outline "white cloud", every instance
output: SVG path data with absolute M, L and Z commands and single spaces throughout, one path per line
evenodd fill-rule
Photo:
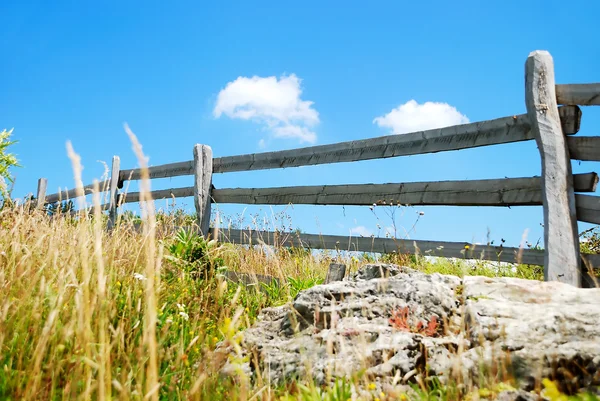
M 418 104 L 415 100 L 411 100 L 393 109 L 388 113 L 382 116 L 376 117 L 372 122 L 383 128 L 390 128 L 394 134 L 401 134 L 462 124 L 469 123 L 469 119 L 454 107 L 446 103 L 434 102 L 426 102 L 422 104 Z
M 275 137 L 284 138 L 295 138 L 302 142 L 315 143 L 318 136 L 310 129 L 319 123 L 319 113 L 312 107 L 314 102 L 301 99 L 302 91 L 300 87 L 301 80 L 293 74 L 288 76 L 276 77 L 240 77 L 229 83 L 219 92 L 213 114 L 217 119 L 224 115 L 233 119 L 250 120 L 262 124 L 268 129 L 270 129 Z
M 365 237 L 370 237 L 373 233 L 365 227 L 363 226 L 358 226 L 350 229 L 350 234 L 353 235 L 359 235 Z

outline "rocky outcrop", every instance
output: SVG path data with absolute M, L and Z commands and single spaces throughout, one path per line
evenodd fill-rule
M 255 380 L 259 373 L 262 380 L 280 384 L 291 379 L 310 377 L 317 383 L 324 384 L 336 377 L 362 374 L 383 391 L 393 391 L 394 387 L 435 376 L 443 383 L 451 382 L 473 385 L 481 374 L 488 378 L 494 374 L 498 381 L 512 377 L 520 383 L 521 390 L 503 394 L 504 399 L 523 399 L 544 378 L 556 379 L 565 393 L 600 385 L 600 289 L 578 289 L 561 283 L 505 278 L 468 277 L 462 278 L 438 274 L 427 275 L 405 267 L 378 264 L 365 266 L 351 277 L 344 280 L 314 287 L 300 293 L 291 305 L 262 310 L 257 323 L 243 333 L 240 358 L 232 358 L 222 372 L 236 375 L 240 368 Z

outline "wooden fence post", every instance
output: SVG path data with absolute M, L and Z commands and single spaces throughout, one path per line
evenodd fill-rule
M 544 281 L 558 281 L 580 287 L 582 283 L 578 234 L 572 171 L 570 158 L 565 136 L 562 132 L 555 91 L 555 76 L 552 56 L 546 51 L 534 51 L 528 55 L 525 67 L 526 106 L 532 129 L 541 155 L 542 171 L 542 191 L 544 226 Z
M 211 210 L 211 189 L 212 183 L 213 161 L 212 151 L 211 146 L 196 144 L 193 151 L 194 157 L 194 199 L 199 227 L 202 235 L 207 239 L 209 234 Z
M 38 181 L 37 194 L 36 209 L 40 210 L 44 208 L 45 203 L 47 186 L 47 179 L 45 178 L 40 178 Z
M 110 193 L 109 204 L 109 212 L 108 229 L 112 230 L 116 223 L 118 208 L 118 189 L 120 174 L 120 160 L 119 156 L 113 156 L 112 163 L 112 168 L 110 181 L 109 186 Z
M 329 267 L 324 284 L 327 284 L 338 281 L 342 281 L 344 279 L 346 271 L 346 265 L 337 263 L 330 263 Z

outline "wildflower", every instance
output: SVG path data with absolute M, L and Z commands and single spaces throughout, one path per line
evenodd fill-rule
M 116 285 L 116 287 L 120 288 L 121 286 L 121 282 L 119 281 L 117 281 L 115 285 Z
M 470 247 L 469 245 L 465 245 L 465 249 L 467 250 L 471 248 Z
M 146 280 L 146 277 L 139 273 L 135 273 L 134 272 L 133 277 L 136 279 L 140 281 L 142 281 Z
M 369 384 L 368 389 L 371 390 L 375 390 L 376 388 L 376 384 L 372 382 L 372 383 Z
M 171 317 L 170 317 L 166 319 L 166 323 L 173 323 L 173 321 Z
M 185 311 L 185 309 L 184 305 L 178 303 L 176 304 L 179 310 L 183 312 Z
M 188 319 L 189 321 L 189 315 L 185 312 L 181 311 L 180 310 L 179 315 L 183 317 L 183 319 L 187 321 Z
M 385 393 L 382 391 L 380 394 L 380 398 L 385 399 Z

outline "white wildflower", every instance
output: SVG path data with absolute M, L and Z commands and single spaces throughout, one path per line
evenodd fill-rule
M 134 272 L 133 277 L 136 279 L 140 281 L 142 281 L 146 280 L 146 277 L 139 273 L 135 273 Z
M 180 310 L 179 315 L 183 317 L 183 319 L 187 321 L 188 319 L 189 321 L 189 315 L 185 312 L 181 311 Z

